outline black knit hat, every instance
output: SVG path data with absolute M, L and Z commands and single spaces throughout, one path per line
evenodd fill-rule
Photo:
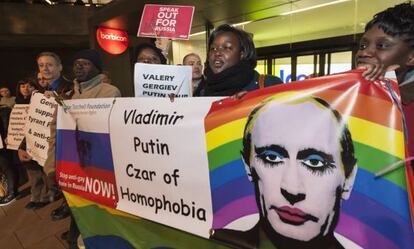
M 76 53 L 73 58 L 73 62 L 74 62 L 78 59 L 86 59 L 93 63 L 96 68 L 100 71 L 102 71 L 102 62 L 99 54 L 96 50 L 90 49 L 84 49 L 86 50 L 82 50 Z

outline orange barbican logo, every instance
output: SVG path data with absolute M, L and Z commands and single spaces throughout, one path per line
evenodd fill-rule
M 128 47 L 128 34 L 124 31 L 123 30 L 111 29 L 101 27 L 97 29 L 96 36 L 98 43 L 102 49 L 110 54 L 116 55 L 119 54 L 123 53 Z

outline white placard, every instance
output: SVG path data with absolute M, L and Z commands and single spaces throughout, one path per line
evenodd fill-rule
M 27 104 L 16 104 L 13 108 L 10 115 L 9 122 L 7 138 L 7 149 L 16 150 L 18 149 L 24 137 L 25 126 L 27 118 L 29 105 Z
M 56 113 L 57 104 L 54 98 L 47 98 L 41 93 L 34 93 L 31 98 L 31 102 L 29 107 L 25 130 L 26 144 L 26 150 L 32 158 L 32 160 L 37 161 L 39 165 L 43 166 L 47 158 L 47 154 L 49 146 L 50 130 L 51 132 L 50 126 L 52 122 L 53 117 Z
M 212 222 L 212 210 L 207 153 L 205 138 L 204 118 L 207 113 L 214 98 L 203 98 L 197 99 L 196 106 L 191 98 L 185 98 L 177 99 L 173 102 L 164 98 L 123 98 L 117 100 L 110 118 L 111 141 L 118 195 L 117 209 L 198 235 L 208 238 Z
M 169 94 L 173 94 L 177 97 L 187 97 L 191 96 L 191 87 L 192 71 L 191 66 L 182 66 L 164 65 L 152 64 L 136 63 L 134 71 L 134 88 L 136 97 L 144 96 L 145 97 L 168 97 Z

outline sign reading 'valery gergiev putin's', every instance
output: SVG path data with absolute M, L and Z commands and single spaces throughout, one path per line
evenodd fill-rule
M 157 65 L 152 64 L 136 63 L 134 73 L 135 96 L 137 97 L 141 96 L 152 97 L 168 97 L 171 93 L 176 97 L 189 97 L 191 92 L 190 89 L 191 76 L 192 72 L 190 66 Z

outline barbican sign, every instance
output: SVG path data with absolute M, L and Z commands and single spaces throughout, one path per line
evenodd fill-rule
M 111 29 L 101 27 L 97 29 L 96 35 L 97 41 L 101 48 L 105 51 L 111 54 L 117 55 L 123 53 L 128 47 L 128 34 L 124 31 L 123 30 Z

